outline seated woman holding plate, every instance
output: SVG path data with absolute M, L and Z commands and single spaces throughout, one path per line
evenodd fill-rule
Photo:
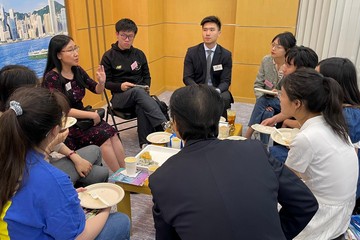
M 284 78 L 280 98 L 282 114 L 295 117 L 301 125 L 300 131 L 291 143 L 289 152 L 285 164 L 302 178 L 304 182 L 314 194 L 319 204 L 319 208 L 315 215 L 305 228 L 295 239 L 310 239 L 315 240 L 334 239 L 340 236 L 347 230 L 355 203 L 355 196 L 358 177 L 358 157 L 348 135 L 346 123 L 343 113 L 343 92 L 340 84 L 333 79 L 322 75 L 310 68 L 302 68 Z
M 0 235 L 2 239 L 25 239 L 29 240 L 48 239 L 130 239 L 130 222 L 128 217 L 121 213 L 110 213 L 110 207 L 104 208 L 96 215 L 86 220 L 84 211 L 81 207 L 77 192 L 66 174 L 45 161 L 46 154 L 45 150 L 48 145 L 57 135 L 62 127 L 62 113 L 66 111 L 67 100 L 57 92 L 51 93 L 48 89 L 40 88 L 19 88 L 11 95 L 6 109 L 0 118 L 0 135 L 7 140 L 0 143 L 0 168 L 2 172 L 0 176 L 0 190 L 1 194 L 0 203 L 1 218 L 0 222 L 1 228 Z M 77 191 L 86 191 L 86 189 L 80 189 Z
M 46 153 L 53 153 L 47 157 L 51 164 L 68 174 L 72 182 L 78 186 L 82 186 L 84 187 L 91 184 L 101 182 L 106 182 L 108 179 L 109 173 L 108 169 L 102 166 L 102 160 L 100 148 L 94 145 L 88 146 L 80 149 L 76 152 L 69 149 L 63 142 L 68 134 L 67 128 L 63 133 L 60 133 L 52 143 L 48 147 Z M 5 105 L 10 95 L 18 88 L 24 86 L 34 87 L 38 85 L 39 81 L 35 73 L 30 69 L 21 65 L 7 65 L 0 70 L 0 115 L 5 109 Z M 57 152 L 62 155 L 60 156 L 53 152 Z
M 285 62 L 285 52 L 296 45 L 296 40 L 293 34 L 289 32 L 285 32 L 279 34 L 274 37 L 271 43 L 271 55 L 268 55 L 263 58 L 261 65 L 254 84 L 255 94 L 257 99 L 248 124 L 248 128 L 244 136 L 249 139 L 255 130 L 251 128 L 252 125 L 261 123 L 264 119 L 272 117 L 275 114 L 280 112 L 280 104 L 276 92 L 281 88 L 281 80 L 283 77 L 283 65 Z M 269 136 L 267 135 L 261 134 L 261 140 L 264 144 L 268 144 Z

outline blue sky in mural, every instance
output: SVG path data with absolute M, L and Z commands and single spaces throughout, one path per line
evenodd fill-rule
M 47 0 L 0 0 L 0 4 L 2 4 L 3 5 L 5 9 L 13 8 L 16 12 L 20 12 L 25 13 L 29 11 L 30 10 L 31 11 L 40 9 L 49 4 Z M 58 0 L 56 1 L 64 5 L 64 0 Z
M 67 34 L 66 12 L 64 6 L 64 0 L 0 0 L 0 68 L 9 64 L 17 64 L 24 65 L 34 70 L 39 77 L 42 76 L 46 63 L 48 43 L 53 36 L 57 34 Z

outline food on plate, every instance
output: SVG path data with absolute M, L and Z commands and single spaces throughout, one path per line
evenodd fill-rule
M 157 162 L 152 160 L 152 157 L 149 151 L 144 151 L 144 152 L 140 154 L 139 158 L 138 165 L 147 166 L 151 165 L 155 165 L 159 164 Z

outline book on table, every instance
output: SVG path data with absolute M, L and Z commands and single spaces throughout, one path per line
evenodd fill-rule
M 126 183 L 129 184 L 138 186 L 142 186 L 146 180 L 149 176 L 149 174 L 147 170 L 140 170 L 138 169 L 135 175 L 136 176 L 130 176 L 126 175 L 126 170 L 123 168 L 121 168 L 118 170 L 109 177 L 109 181 Z

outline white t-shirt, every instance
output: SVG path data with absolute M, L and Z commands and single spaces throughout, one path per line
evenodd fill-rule
M 345 143 L 330 127 L 322 116 L 317 116 L 306 121 L 301 128 L 299 133 L 292 142 L 285 165 L 299 172 L 305 183 L 313 193 L 319 202 L 319 210 L 308 225 L 296 239 L 330 239 L 336 237 L 346 231 L 355 202 L 355 197 L 358 175 L 358 162 L 356 153 L 354 147 L 350 144 Z

